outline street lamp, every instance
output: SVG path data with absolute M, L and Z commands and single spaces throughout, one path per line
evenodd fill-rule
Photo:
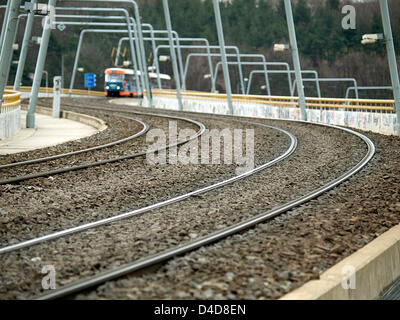
M 162 62 L 166 62 L 170 60 L 170 56 L 160 55 L 159 57 L 159 61 Z
M 376 42 L 384 40 L 384 35 L 380 33 L 378 34 L 367 34 L 363 35 L 361 43 L 364 45 L 375 44 Z
M 82 73 L 86 70 L 82 67 L 78 67 L 77 70 L 78 72 Z
M 33 39 L 32 40 L 35 44 L 40 45 L 42 40 L 42 37 L 35 36 L 31 38 Z
M 281 52 L 289 50 L 290 48 L 289 44 L 275 44 L 274 47 L 274 52 Z

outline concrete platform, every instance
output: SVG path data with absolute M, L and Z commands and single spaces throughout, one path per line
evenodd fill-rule
M 48 115 L 36 114 L 36 129 L 29 129 L 25 128 L 26 111 L 21 111 L 21 125 L 23 126 L 19 132 L 12 137 L 6 139 L 0 140 L 0 155 L 19 153 L 52 146 L 74 140 L 80 139 L 97 133 L 99 130 L 92 126 L 80 122 L 67 119 L 55 119 Z

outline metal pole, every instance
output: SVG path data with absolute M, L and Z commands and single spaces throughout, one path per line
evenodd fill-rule
M 173 67 L 173 71 L 176 85 L 177 93 L 178 104 L 179 110 L 183 110 L 183 107 L 181 94 L 180 79 L 177 63 L 177 59 L 175 50 L 174 45 L 172 33 L 172 26 L 170 16 L 169 8 L 168 4 L 168 0 L 163 0 L 164 13 L 166 22 L 166 28 L 167 26 L 169 40 L 171 56 Z
M 46 83 L 46 96 L 48 96 L 48 72 L 44 70 L 43 73 L 44 75 L 45 73 L 45 75 L 46 79 L 45 77 Z
M 298 100 L 301 113 L 301 120 L 307 120 L 306 105 L 304 90 L 302 78 L 300 61 L 299 56 L 296 36 L 292 10 L 291 4 L 291 0 L 284 0 L 287 21 L 290 41 L 290 46 L 292 54 L 294 67 L 295 71 L 297 86 L 299 100 Z
M 14 41 L 18 17 L 19 9 L 20 4 L 21 0 L 17 0 L 8 2 L 9 9 L 9 13 L 8 15 L 6 29 L 4 33 L 4 38 L 3 45 L 0 56 L 0 105 L 2 104 L 3 96 L 7 81 L 10 69 L 11 62 L 13 50 L 12 46 Z
M 13 42 L 12 40 L 13 45 L 16 44 L 17 39 L 18 29 L 20 24 L 21 18 L 26 17 L 26 15 L 22 14 L 23 15 L 19 15 L 17 19 L 17 23 L 15 29 L 13 37 Z M 10 56 L 9 57 L 9 65 L 10 67 L 12 63 L 12 59 L 14 54 L 14 49 L 13 49 Z M 10 73 L 9 73 L 6 79 L 6 83 L 8 83 L 8 78 L 9 80 Z
M 365 90 L 389 90 L 393 91 L 393 88 L 390 86 L 358 86 L 358 91 Z M 350 91 L 356 90 L 356 88 L 354 87 L 348 87 L 346 91 L 346 94 L 345 99 L 348 99 L 349 97 Z
M 188 48 L 179 44 L 183 41 L 198 41 L 205 42 L 206 46 L 203 47 L 207 49 L 208 54 L 210 55 L 210 46 L 207 39 L 201 38 L 180 38 L 178 33 L 172 29 L 173 36 L 175 37 L 177 43 L 176 47 L 178 51 L 178 55 L 177 56 L 179 68 L 181 69 L 182 88 L 184 88 L 185 81 L 184 80 L 185 76 L 183 70 L 185 69 L 183 66 L 181 51 L 182 48 Z M 161 34 L 169 32 L 166 30 L 155 30 L 151 29 L 150 31 L 146 30 L 142 33 L 149 33 L 149 32 L 153 34 L 150 38 L 145 38 L 142 40 L 155 41 L 162 41 L 166 40 L 169 41 L 169 38 L 164 38 L 154 37 L 154 33 L 159 33 Z M 121 50 L 122 42 L 128 39 L 124 37 L 120 39 L 117 50 L 117 54 Z M 155 58 L 154 63 L 156 66 L 158 78 L 159 80 L 159 67 L 158 60 Z M 154 57 L 158 56 L 158 49 L 165 46 L 158 46 L 155 51 L 153 49 Z M 208 59 L 210 70 L 212 70 L 212 63 L 211 58 L 209 55 Z M 142 24 L 143 27 L 152 26 L 149 24 Z M 170 48 L 168 45 L 166 48 Z M 214 92 L 215 90 L 211 91 Z M 160 83 L 159 86 L 160 88 Z
M 54 22 L 52 15 L 47 15 L 45 18 L 44 28 L 42 34 L 42 38 L 38 56 L 32 89 L 28 111 L 26 120 L 26 124 L 27 128 L 35 128 L 35 115 L 37 100 L 43 73 L 44 69 L 45 59 L 46 61 L 47 52 L 51 31 Z M 50 8 L 54 8 L 57 0 L 49 0 L 48 4 Z
M 382 17 L 383 26 L 387 50 L 389 65 L 394 97 L 395 102 L 395 106 L 397 117 L 397 135 L 400 136 L 400 84 L 397 65 L 395 49 L 394 45 L 391 25 L 388 5 L 387 0 L 379 0 Z
M 358 101 L 359 97 L 359 89 L 357 81 L 355 78 L 319 78 L 317 77 L 313 79 L 311 78 L 309 78 L 303 79 L 303 82 L 317 82 L 315 83 L 324 82 L 353 82 L 354 87 L 355 91 L 356 98 Z M 302 73 L 315 73 L 315 71 L 302 71 Z M 294 80 L 293 85 L 294 90 L 296 87 L 296 83 Z M 321 98 L 320 95 L 319 98 Z
M 73 86 L 75 81 L 76 75 L 77 70 L 78 66 L 79 57 L 82 45 L 83 39 L 83 35 L 85 34 L 86 30 L 82 30 L 80 36 L 78 43 L 78 45 L 75 57 L 74 64 L 72 72 L 70 84 L 69 93 L 72 94 Z
M 60 100 L 61 86 L 62 80 L 60 76 L 57 76 L 53 78 L 53 118 L 59 118 L 60 116 Z
M 6 6 L 6 9 L 3 22 L 1 34 L 0 41 L 0 53 L 3 47 L 3 43 L 8 24 L 8 17 L 11 5 L 12 0 L 8 0 L 8 2 Z
M 156 43 L 154 39 L 155 35 L 154 36 L 154 31 L 153 26 L 149 24 L 148 27 L 150 28 L 151 32 L 153 55 L 153 60 L 156 68 L 157 76 L 157 82 L 159 89 L 162 89 L 161 79 L 160 78 L 159 63 L 157 58 L 155 54 L 156 54 Z
M 136 28 L 139 39 L 139 46 L 141 54 L 141 55 L 138 56 L 139 61 L 142 60 L 142 64 L 143 70 L 142 78 L 144 79 L 145 88 L 147 92 L 148 103 L 150 107 L 151 105 L 152 107 L 152 98 L 150 89 L 147 64 L 146 60 L 145 49 L 143 39 L 143 35 L 141 25 L 141 18 L 139 13 L 139 9 L 137 4 L 134 0 L 129 1 L 133 4 L 134 8 L 135 17 L 136 23 Z
M 319 89 L 319 79 L 318 74 L 316 71 L 312 70 L 302 70 L 302 74 L 312 74 L 316 77 L 313 79 L 316 83 L 318 98 L 321 98 L 321 94 Z M 264 74 L 266 70 L 252 70 L 250 73 L 249 77 L 249 81 L 247 89 L 247 94 L 249 94 L 252 82 L 253 76 L 255 74 Z M 290 74 L 296 72 L 292 70 L 267 70 L 268 75 L 269 74 L 281 74 L 288 73 Z M 285 63 L 265 63 L 268 65 L 282 65 Z M 292 89 L 290 95 L 293 96 L 293 92 Z M 295 82 L 294 81 L 293 87 L 295 86 Z M 293 86 L 289 86 L 290 88 Z M 305 80 L 304 78 L 303 81 Z
M 75 57 L 75 60 L 71 79 L 69 92 L 72 93 L 73 88 L 76 76 L 80 54 L 81 49 L 84 35 L 89 32 L 96 33 L 125 33 L 129 32 L 127 30 L 111 29 L 85 29 L 81 31 L 81 32 L 79 41 Z M 138 77 L 138 71 L 135 52 L 131 46 L 130 51 L 131 49 L 131 55 L 133 58 L 133 63 L 135 74 L 135 79 L 137 86 L 138 93 L 139 92 L 141 92 L 141 88 L 140 83 Z M 141 105 L 141 99 L 139 99 L 139 105 Z
M 135 36 L 135 39 L 138 61 L 136 61 L 136 57 L 133 45 L 131 40 L 130 46 L 132 59 L 134 63 L 136 84 L 138 92 L 141 92 L 141 86 L 138 80 L 138 76 L 137 69 L 138 71 L 137 62 L 139 65 L 139 69 L 143 71 L 142 65 L 142 61 L 139 57 L 141 56 L 141 52 L 139 46 L 139 41 L 138 32 L 135 21 L 129 14 L 127 10 L 123 8 L 93 8 L 71 7 L 57 7 L 56 10 L 73 11 L 80 11 L 115 12 L 123 12 L 125 16 L 127 28 L 127 32 L 129 33 L 129 38 L 132 39 L 132 31 L 130 27 L 129 20 L 133 24 Z M 143 89 L 145 86 L 145 82 L 148 81 L 148 77 L 141 76 L 140 78 L 143 84 Z M 93 25 L 97 23 L 86 23 L 84 22 L 80 25 Z M 70 90 L 70 94 L 73 87 L 73 82 L 71 79 Z M 105 2 L 107 1 L 96 0 L 92 0 L 92 2 Z M 135 1 L 128 0 L 126 1 L 117 1 L 120 2 L 127 2 L 131 3 Z M 73 80 L 75 77 L 76 71 L 74 68 L 73 73 Z M 141 105 L 143 99 L 139 98 L 139 105 Z M 102 25 L 106 25 L 106 23 L 102 23 Z
M 229 69 L 228 67 L 226 54 L 225 47 L 225 43 L 222 24 L 220 11 L 219 2 L 218 0 L 213 0 L 213 3 L 215 15 L 219 42 L 222 59 L 223 65 L 224 78 L 225 78 L 226 91 L 228 103 L 229 114 L 232 116 L 233 112 L 232 93 L 230 80 Z
M 271 95 L 270 87 L 269 82 L 267 65 L 273 65 L 276 63 L 267 63 L 264 55 L 260 54 L 240 54 L 238 47 L 234 46 L 225 46 L 226 50 L 230 49 L 234 49 L 236 51 L 236 55 L 234 54 L 227 54 L 226 57 L 239 57 L 237 62 L 235 64 L 239 66 L 239 77 L 243 83 L 243 76 L 240 70 L 242 70 L 242 65 L 249 64 L 240 60 L 240 58 L 261 58 L 263 62 L 266 85 L 268 95 Z M 196 56 L 208 56 L 209 58 L 214 57 L 221 57 L 221 54 L 214 54 L 192 53 L 188 55 L 186 62 L 184 74 L 184 79 L 186 80 L 189 62 L 191 57 Z M 182 46 L 182 48 L 205 48 L 205 46 Z M 208 49 L 212 49 L 216 48 L 216 46 L 208 46 Z M 213 76 L 213 72 L 211 70 L 210 74 Z M 229 61 L 228 64 L 232 64 Z M 247 89 L 247 93 L 248 95 L 248 87 Z M 243 94 L 246 94 L 244 91 Z
M 290 94 L 292 94 L 292 85 L 290 79 L 290 74 L 291 72 L 288 63 L 272 62 L 241 62 L 241 65 L 256 65 L 269 66 L 267 65 L 276 66 L 284 66 L 286 67 L 286 71 L 282 70 L 281 74 L 282 73 L 287 73 L 288 75 L 288 80 L 289 84 Z M 222 65 L 222 61 L 218 61 L 216 65 L 215 70 L 215 75 L 213 79 L 214 83 L 216 80 L 218 75 L 219 70 L 219 66 Z M 235 65 L 239 64 L 236 62 L 230 61 L 226 63 L 229 65 Z M 275 70 L 268 70 L 267 68 L 267 74 L 268 74 L 278 73 L 273 71 Z M 250 55 L 244 54 L 240 56 L 259 56 L 257 55 Z M 227 57 L 231 56 L 235 56 L 234 55 L 230 54 L 227 54 Z M 265 69 L 261 72 L 265 74 Z M 211 56 L 215 56 L 215 54 L 211 54 Z M 228 46 L 226 46 L 226 48 L 231 48 Z M 197 55 L 202 55 L 200 54 L 194 54 Z M 187 57 L 190 58 L 190 55 Z M 219 55 L 216 56 L 220 56 L 220 53 Z
M 146 77 L 148 71 L 143 69 L 145 68 L 141 60 L 141 53 L 140 46 L 138 40 L 138 34 L 139 32 L 138 27 L 140 24 L 140 19 L 137 24 L 134 19 L 127 16 L 126 21 L 128 29 L 128 34 L 131 53 L 132 62 L 135 70 L 135 78 L 139 99 L 139 106 L 142 106 L 142 100 L 139 95 L 141 90 L 140 91 L 141 85 L 144 91 L 146 84 L 146 79 L 148 83 L 148 77 Z M 135 52 L 134 41 L 130 24 L 129 23 L 129 19 L 133 24 L 135 36 L 136 46 L 137 53 Z M 142 82 L 140 86 L 139 79 L 137 75 L 138 66 L 141 71 L 141 76 L 140 78 Z
M 64 54 L 62 54 L 61 59 L 61 89 L 64 89 Z
M 139 13 L 139 9 L 137 3 L 133 0 L 119 0 L 115 1 L 107 0 L 86 0 L 89 2 L 125 3 L 129 3 L 133 5 L 134 9 L 135 19 L 131 18 L 131 22 L 135 23 L 134 28 L 136 43 L 136 47 L 138 51 L 137 57 L 138 59 L 139 68 L 142 72 L 141 79 L 143 83 L 143 87 L 147 90 L 147 93 L 150 106 L 152 102 L 151 94 L 149 86 L 149 80 L 147 74 L 147 65 L 145 57 L 145 52 L 141 24 L 141 18 Z M 123 11 L 128 18 L 128 12 L 126 9 L 118 8 L 80 8 L 74 7 L 70 8 L 62 7 L 59 9 L 68 10 L 95 11 Z M 140 85 L 137 80 L 138 92 Z M 71 0 L 77 2 L 81 0 Z M 129 31 L 129 35 L 131 39 L 131 34 Z M 141 99 L 138 104 L 141 105 Z M 128 26 L 128 32 L 130 29 Z
M 136 16 L 136 11 L 135 9 L 136 21 L 131 16 L 130 20 L 134 27 L 135 41 L 136 47 L 135 45 L 137 51 L 135 55 L 134 51 L 133 42 L 133 36 L 130 30 L 129 37 L 130 46 L 131 50 L 136 57 L 138 63 L 135 68 L 139 68 L 141 72 L 140 78 L 142 82 L 141 86 L 142 86 L 143 90 L 147 90 L 147 93 L 150 106 L 151 106 L 151 96 L 149 90 L 149 86 L 147 72 L 147 68 L 144 53 L 141 44 L 144 40 L 139 36 L 142 34 L 141 27 L 140 17 Z M 139 102 L 139 106 L 143 105 L 142 104 L 142 100 L 140 98 Z M 128 24 L 128 31 L 131 28 Z M 137 4 L 134 8 L 137 9 Z M 138 94 L 140 91 L 138 88 Z M 137 74 L 137 71 L 134 72 Z M 137 84 L 138 86 L 138 81 Z M 127 22 L 128 23 L 128 19 Z
M 26 59 L 29 46 L 29 42 L 31 37 L 33 24 L 34 22 L 34 13 L 32 9 L 28 14 L 28 16 L 25 31 L 21 49 L 19 61 L 16 75 L 14 83 L 14 90 L 19 90 L 21 83 L 23 75 Z M 32 5 L 33 4 L 37 3 L 37 0 L 31 0 Z
M 122 39 L 126 39 L 129 40 L 129 38 L 121 38 L 119 41 L 116 54 L 115 63 L 116 68 L 119 64 L 119 58 L 121 50 L 122 43 Z

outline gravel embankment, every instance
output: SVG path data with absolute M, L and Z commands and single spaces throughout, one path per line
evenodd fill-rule
M 47 264 L 54 265 L 57 271 L 57 284 L 62 285 L 81 278 L 91 276 L 100 270 L 109 269 L 188 241 L 242 220 L 286 202 L 320 186 L 338 176 L 356 164 L 367 151 L 358 138 L 338 130 L 311 125 L 260 120 L 256 120 L 287 129 L 299 138 L 299 147 L 296 153 L 281 163 L 233 185 L 124 221 L 30 248 L 3 255 L 1 263 L 2 270 L 7 270 L 1 276 L 0 298 L 25 298 L 39 292 L 41 278 L 40 267 Z M 81 174 L 73 173 L 58 178 L 68 180 L 62 184 L 51 181 L 45 192 L 33 189 L 38 201 L 32 206 L 22 205 L 20 209 L 34 208 L 26 215 L 21 215 L 18 209 L 7 215 L 12 222 L 5 235 L 8 240 L 10 234 L 20 238 L 21 232 L 27 235 L 58 227 L 71 217 L 73 221 L 100 218 L 99 211 L 116 212 L 114 203 L 122 201 L 124 205 L 119 205 L 120 210 L 153 203 L 218 180 L 227 176 L 226 166 L 182 166 L 148 166 L 143 162 L 132 163 L 124 162 L 118 165 L 88 170 L 84 180 Z M 287 148 L 288 138 L 272 130 L 256 128 L 256 163 L 265 162 L 281 153 Z M 131 286 L 124 291 L 139 298 L 161 297 L 168 292 L 182 293 L 184 289 L 194 298 L 182 283 L 182 287 L 166 286 L 162 291 L 149 285 L 141 291 L 141 279 L 129 278 L 101 286 L 90 298 L 97 294 L 101 297 L 103 288 L 133 281 Z M 224 268 L 223 262 L 214 263 L 225 257 L 232 262 L 243 264 L 228 250 L 216 258 L 208 260 L 210 268 Z M 233 125 L 231 120 L 201 120 L 208 126 L 225 127 Z M 255 251 L 265 252 L 260 239 L 248 245 Z M 178 278 L 181 273 L 176 270 L 165 274 L 167 279 Z M 120 296 L 119 290 L 103 292 L 110 298 Z M 195 286 L 201 294 L 207 292 L 207 298 L 221 297 Z M 13 197 L 21 197 L 19 188 L 12 188 L 2 193 L 18 192 Z M 286 251 L 279 242 L 274 256 Z M 254 267 L 264 271 L 262 264 L 251 258 Z M 26 218 L 33 219 L 46 212 L 42 219 L 26 222 Z M 52 219 L 54 206 L 59 210 L 56 219 Z M 24 190 L 24 197 L 32 197 L 31 190 Z M 212 279 L 221 273 L 210 271 L 209 275 Z M 61 192 L 66 197 L 60 197 L 60 185 L 68 187 Z M 12 219 L 15 215 L 23 218 L 22 223 Z M 247 238 L 247 233 L 229 239 Z M 296 229 L 308 232 L 300 223 Z M 87 203 L 93 196 L 97 205 Z M 245 297 L 232 291 L 236 299 Z M 276 264 L 287 269 L 281 261 L 276 260 Z M 242 252 L 238 257 L 253 256 Z M 192 281 L 186 274 L 181 280 Z M 12 198 L 0 205 L 2 209 Z M 241 269 L 242 274 L 252 273 Z M 16 227 L 22 224 L 26 229 Z M 224 174 L 216 174 L 220 169 Z M 59 196 L 53 200 L 52 194 Z M 285 235 L 281 230 L 277 235 Z M 239 270 L 237 265 L 231 270 Z M 234 123 L 235 128 L 241 125 Z M 42 229 L 39 224 L 46 225 Z M 151 276 L 159 277 L 159 273 Z
M 251 230 L 228 238 L 215 244 L 172 260 L 156 272 L 138 277 L 128 276 L 105 284 L 87 293 L 77 295 L 75 299 L 276 299 L 297 288 L 312 279 L 318 279 L 320 274 L 374 239 L 392 227 L 400 223 L 400 138 L 368 133 L 378 149 L 376 155 L 367 168 L 348 181 L 317 199 L 267 223 L 261 224 Z
M 146 134 L 140 136 L 119 144 L 97 150 L 90 151 L 74 155 L 71 155 L 61 158 L 38 163 L 22 165 L 10 168 L 0 169 L 0 180 L 4 180 L 29 174 L 39 173 L 53 170 L 89 164 L 95 162 L 112 159 L 125 156 L 133 155 L 147 150 Z M 115 124 L 122 127 L 125 135 L 123 138 L 133 135 L 141 131 L 143 128 L 140 124 L 132 120 L 127 120 L 129 123 L 121 122 L 122 118 L 113 117 L 111 120 L 108 114 L 91 111 L 91 114 L 101 118 L 109 118 L 108 122 Z M 149 130 L 158 128 L 163 129 L 167 127 L 170 120 L 166 119 L 149 116 L 142 116 L 132 115 L 131 117 L 145 122 L 148 126 Z M 177 120 L 177 124 L 178 128 L 188 128 L 198 131 L 198 127 L 188 122 Z M 36 159 L 36 152 L 31 152 L 34 154 L 28 154 L 25 160 Z M 69 149 L 61 148 L 66 152 L 72 151 L 74 148 Z M 114 131 L 121 131 L 120 127 Z M 87 148 L 83 146 L 81 149 Z
M 2 213 L 0 222 L 1 246 L 7 245 L 66 228 L 112 216 L 118 213 L 140 208 L 211 184 L 234 175 L 236 165 L 192 165 L 188 166 L 180 164 L 172 165 L 151 165 L 143 158 L 134 159 L 64 174 L 57 175 L 53 177 L 33 179 L 14 185 L 0 186 L 1 197 L 0 206 Z M 257 127 L 255 131 L 256 139 L 256 161 L 264 162 L 283 152 L 287 148 L 288 138 L 274 130 Z M 210 129 L 222 129 L 233 124 L 237 129 L 244 126 L 236 123 L 228 124 L 224 121 L 202 121 Z M 260 143 L 264 148 L 259 148 Z M 13 206 L 8 205 L 13 202 Z

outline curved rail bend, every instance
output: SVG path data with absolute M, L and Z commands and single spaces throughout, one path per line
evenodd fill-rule
M 147 132 L 149 128 L 147 124 L 140 120 L 120 115 L 119 117 L 135 121 L 141 125 L 142 129 L 138 132 L 132 135 L 125 138 L 114 141 L 109 143 L 88 148 L 70 152 L 41 158 L 12 163 L 0 165 L 0 170 L 3 169 L 14 167 L 22 165 L 32 164 L 44 162 L 70 156 L 88 152 L 98 150 L 109 147 L 129 141 L 142 135 Z
M 120 220 L 129 218 L 178 202 L 193 196 L 201 194 L 224 186 L 245 178 L 269 167 L 290 156 L 295 150 L 297 146 L 297 138 L 290 133 L 282 129 L 259 123 L 251 123 L 277 130 L 285 134 L 289 137 L 291 142 L 289 148 L 282 154 L 276 158 L 266 163 L 246 172 L 228 179 L 194 191 L 166 200 L 152 205 L 104 219 L 74 227 L 40 237 L 25 241 L 1 248 L 0 249 L 0 254 L 2 254 L 35 245 L 47 241 L 56 239 L 65 236 L 73 234 L 89 229 L 97 227 Z M 250 122 L 242 121 L 246 123 Z
M 75 171 L 89 168 L 115 162 L 146 156 L 147 152 L 142 152 L 134 154 L 115 158 L 107 160 L 104 160 L 87 164 L 64 168 L 57 169 L 49 171 L 35 173 L 3 180 L 0 180 L 0 185 L 10 184 L 20 182 L 25 180 L 59 174 L 67 172 Z M 195 125 L 200 128 L 197 133 L 187 139 L 177 142 L 153 151 L 154 152 L 158 152 L 166 150 L 180 145 L 185 144 L 195 139 L 204 134 L 206 129 L 204 125 L 200 122 L 187 118 L 180 117 L 174 116 L 168 116 L 137 112 L 130 112 L 138 115 L 142 115 L 151 116 L 170 119 L 180 120 L 188 122 Z
M 375 147 L 372 141 L 367 137 L 359 133 L 352 130 L 331 125 L 326 125 L 322 124 L 320 125 L 334 128 L 348 132 L 357 136 L 367 145 L 368 151 L 364 158 L 354 167 L 339 177 L 324 186 L 313 191 L 295 200 L 285 204 L 267 212 L 261 214 L 229 227 L 188 243 L 184 245 L 173 248 L 152 256 L 134 262 L 90 278 L 85 280 L 78 281 L 51 292 L 35 298 L 41 300 L 55 299 L 67 296 L 108 281 L 168 260 L 174 257 L 194 250 L 255 226 L 260 223 L 271 219 L 287 211 L 307 202 L 332 189 L 358 172 L 372 159 L 375 153 Z

